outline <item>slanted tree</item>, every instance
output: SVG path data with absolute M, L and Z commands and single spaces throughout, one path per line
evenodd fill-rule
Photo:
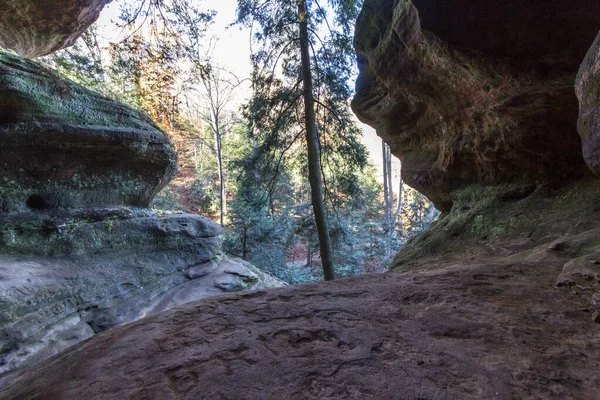
M 275 1 L 253 0 L 238 0 L 239 22 L 251 26 L 259 46 L 251 56 L 254 64 L 253 83 L 254 94 L 247 113 L 252 123 L 252 132 L 257 136 L 261 136 L 259 149 L 273 160 L 273 170 L 277 173 L 293 145 L 303 138 L 307 153 L 306 164 L 311 191 L 311 199 L 319 240 L 320 251 L 325 280 L 334 279 L 333 251 L 329 232 L 326 205 L 327 187 L 323 179 L 324 175 L 323 161 L 344 153 L 344 164 L 361 167 L 366 164 L 365 150 L 358 140 L 360 134 L 349 111 L 348 102 L 352 92 L 348 84 L 353 73 L 352 27 L 360 6 L 359 1 L 345 0 L 330 0 L 322 5 L 317 0 Z
M 309 51 L 308 14 L 305 0 L 298 0 L 299 38 L 302 74 L 305 124 L 305 134 L 308 153 L 308 164 L 309 180 L 311 188 L 312 202 L 320 245 L 320 250 L 325 280 L 334 280 L 333 252 L 323 194 L 323 186 L 320 149 L 315 112 L 315 101 L 313 95 L 313 88 L 311 64 L 311 59 Z

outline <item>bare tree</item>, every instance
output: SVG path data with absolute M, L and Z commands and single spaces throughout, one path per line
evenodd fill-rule
M 397 220 L 400 224 L 400 229 L 402 229 L 402 220 L 397 217 L 401 216 L 402 202 L 403 181 L 400 175 L 399 180 L 399 184 L 397 198 L 397 203 L 395 211 L 393 210 L 394 204 L 393 177 L 392 161 L 393 159 L 389 145 L 382 141 L 383 182 L 384 186 L 384 209 L 385 243 L 385 255 L 387 258 L 391 258 L 391 243 L 395 235 L 395 231 Z
M 203 139 L 202 143 L 208 147 L 215 156 L 217 163 L 219 186 L 219 198 L 220 224 L 224 226 L 227 210 L 226 174 L 223 157 L 223 140 L 233 129 L 237 122 L 237 118 L 231 107 L 236 94 L 236 90 L 240 83 L 234 75 L 214 66 L 203 66 L 198 72 L 196 79 L 201 86 L 201 90 L 196 90 L 200 97 L 203 104 L 199 106 L 197 114 L 201 121 L 206 124 L 213 137 L 213 144 Z

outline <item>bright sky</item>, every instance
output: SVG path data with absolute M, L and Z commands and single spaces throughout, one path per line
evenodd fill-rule
M 249 37 L 249 31 L 238 26 L 229 27 L 236 19 L 236 14 L 237 0 L 204 0 L 202 3 L 202 9 L 218 11 L 213 23 L 207 36 L 207 48 L 209 40 L 212 45 L 213 49 L 212 55 L 215 63 L 227 68 L 227 70 L 233 73 L 241 79 L 250 75 L 251 68 L 249 58 L 250 54 Z M 119 30 L 115 30 L 114 25 L 110 22 L 117 19 L 120 13 L 120 9 L 121 1 L 117 0 L 110 3 L 105 8 L 98 21 L 100 29 L 101 35 L 107 39 L 112 40 L 117 40 L 119 36 Z
M 203 0 L 201 8 L 215 10 L 217 14 L 206 40 L 217 41 L 213 47 L 212 58 L 214 63 L 233 73 L 241 80 L 249 77 L 251 72 L 250 57 L 250 31 L 239 26 L 230 26 L 236 19 L 237 0 Z M 114 30 L 111 20 L 116 20 L 119 14 L 120 1 L 115 0 L 105 8 L 98 22 L 101 30 L 101 35 L 109 39 L 117 39 L 119 32 Z M 363 142 L 368 149 L 370 154 L 371 162 L 381 170 L 381 139 L 376 135 L 374 130 L 363 124 L 359 124 L 363 129 Z M 241 90 L 239 96 L 238 103 L 242 103 L 249 95 L 248 90 Z

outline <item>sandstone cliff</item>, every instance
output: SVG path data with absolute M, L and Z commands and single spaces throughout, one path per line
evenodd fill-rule
M 443 212 L 451 209 L 453 192 L 470 184 L 497 186 L 504 183 L 526 187 L 532 185 L 558 186 L 583 174 L 584 165 L 577 128 L 578 103 L 573 88 L 578 69 L 600 26 L 600 4 L 595 0 L 578 1 L 568 4 L 559 0 L 539 3 L 466 1 L 406 1 L 374 0 L 367 1 L 357 23 L 356 47 L 360 71 L 353 108 L 360 119 L 373 126 L 401 160 L 404 180 L 428 196 Z
M 147 207 L 156 193 L 175 176 L 176 156 L 168 137 L 145 115 L 61 78 L 36 63 L 5 53 L 0 54 L 0 375 L 48 357 L 103 330 L 197 299 L 240 290 L 283 286 L 281 282 L 242 261 L 229 259 L 221 253 L 221 228 L 209 219 L 193 215 L 176 215 L 157 219 Z
M 356 42 L 360 72 L 353 108 L 362 120 L 372 125 L 402 160 L 404 180 L 429 195 L 444 212 L 439 222 L 408 244 L 396 258 L 394 272 L 334 282 L 228 296 L 195 303 L 102 333 L 97 337 L 22 373 L 0 391 L 4 398 L 202 398 L 479 399 L 483 398 L 592 399 L 598 396 L 600 360 L 600 179 L 592 172 L 597 172 L 598 102 L 598 42 L 593 42 L 600 29 L 600 4 L 596 0 L 516 2 L 417 0 L 367 0 L 357 24 Z
M 62 48 L 73 45 L 86 29 L 96 21 L 105 5 L 113 0 L 63 0 L 59 1 L 45 0 L 4 0 L 0 6 L 0 46 L 15 51 L 25 57 L 32 58 L 49 54 Z

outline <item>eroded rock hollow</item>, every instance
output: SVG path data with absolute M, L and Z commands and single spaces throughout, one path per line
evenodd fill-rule
M 497 398 L 590 399 L 598 397 L 600 359 L 600 180 L 598 174 L 598 38 L 600 27 L 600 3 L 595 0 L 513 2 L 418 0 L 366 0 L 357 24 L 355 41 L 360 71 L 353 108 L 361 120 L 373 126 L 403 162 L 403 179 L 428 195 L 444 213 L 427 231 L 410 241 L 396 257 L 393 272 L 334 282 L 222 297 L 194 303 L 108 331 L 20 374 L 0 390 L 0 397 L 12 399 L 101 398 L 105 399 L 172 398 L 211 398 L 468 399 Z M 169 251 L 179 252 L 181 241 Z
M 428 196 L 440 210 L 448 211 L 452 205 L 452 191 L 473 183 L 496 185 L 503 183 L 529 185 L 536 184 L 557 185 L 581 175 L 585 167 L 577 127 L 578 102 L 573 89 L 576 73 L 600 27 L 600 3 L 594 0 L 584 0 L 567 3 L 557 0 L 541 2 L 427 1 L 406 1 L 374 0 L 367 1 L 357 23 L 355 43 L 360 70 L 353 107 L 361 121 L 373 126 L 401 160 L 404 180 Z

